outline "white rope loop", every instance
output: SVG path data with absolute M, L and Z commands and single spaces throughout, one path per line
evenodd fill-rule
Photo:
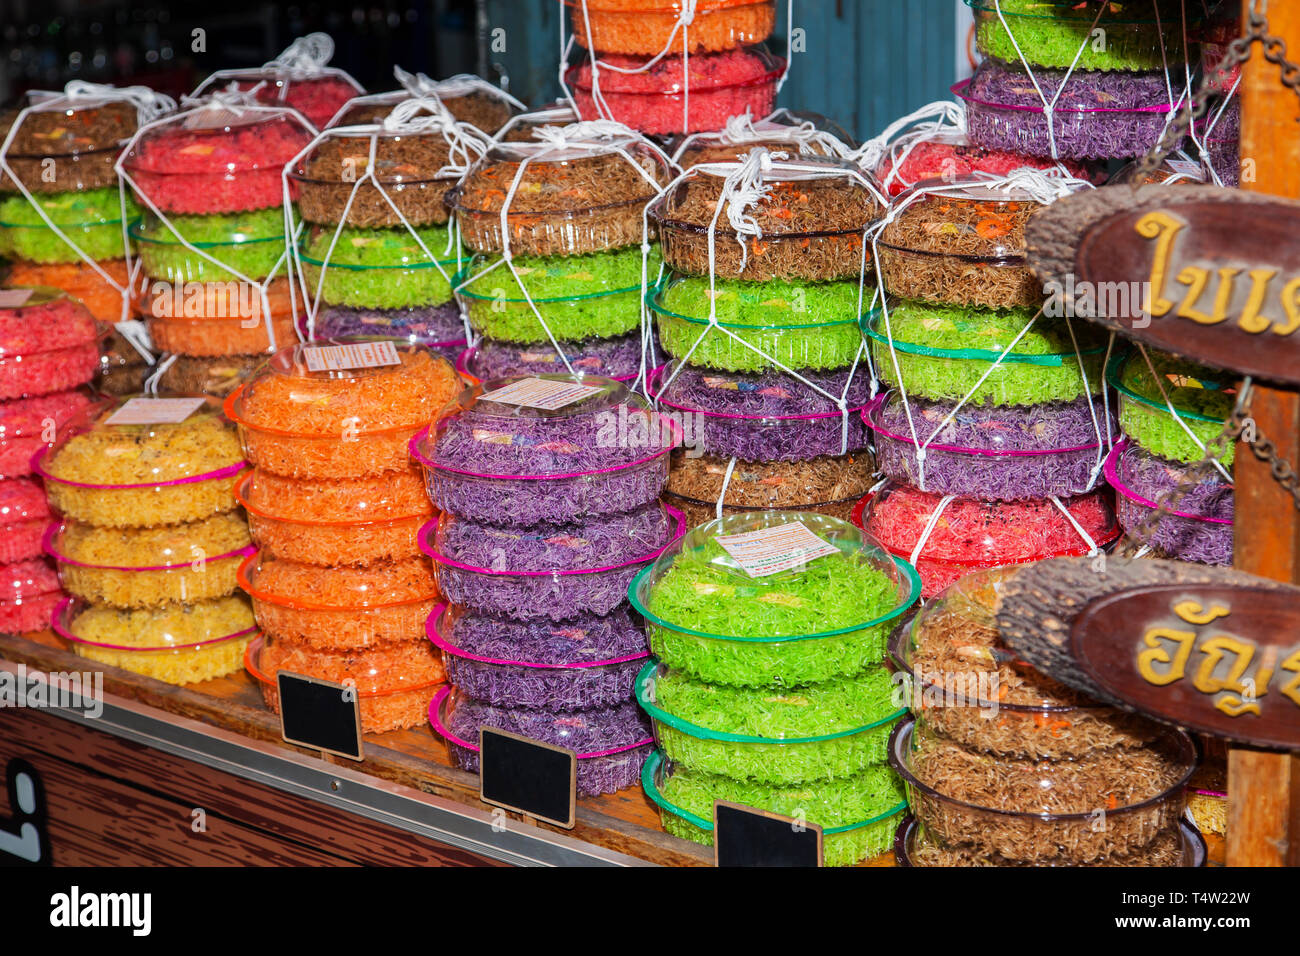
M 797 152 L 812 153 L 819 149 L 822 155 L 839 159 L 851 160 L 854 154 L 845 143 L 832 133 L 819 129 L 811 120 L 800 120 L 783 107 L 759 119 L 754 119 L 748 105 L 744 113 L 728 117 L 722 131 L 692 133 L 684 137 L 671 158 L 678 166 L 686 151 L 704 139 L 710 140 L 723 147 L 765 146 L 772 143 L 787 143 L 796 147 Z M 783 116 L 789 118 L 784 123 L 779 118 Z
M 63 92 L 63 99 L 74 105 L 81 100 L 96 100 L 104 103 L 113 102 L 128 102 L 136 108 L 138 123 L 149 122 L 177 109 L 177 103 L 172 97 L 144 86 L 117 87 L 107 84 L 99 84 L 81 80 L 72 80 L 67 83 Z M 40 104 L 42 108 L 60 108 L 63 104 L 46 101 Z
M 263 69 L 286 70 L 301 76 L 321 75 L 332 58 L 335 50 L 333 38 L 323 32 L 315 32 L 296 39 L 283 51 L 272 60 L 263 65 Z
M 901 183 L 900 168 L 917 146 L 940 135 L 965 135 L 967 119 L 964 103 L 952 101 L 934 101 L 892 122 L 877 136 L 864 142 L 850 158 L 871 175 L 875 174 L 888 154 L 891 158 L 891 171 L 882 184 L 887 190 L 896 177 Z M 916 128 L 906 133 L 902 132 L 915 124 Z
M 412 74 L 395 65 L 393 72 L 395 78 L 401 86 L 415 96 L 453 99 L 479 92 L 501 99 L 520 110 L 527 110 L 527 106 L 509 93 L 480 76 L 466 73 L 456 74 L 441 80 L 434 80 L 422 73 Z

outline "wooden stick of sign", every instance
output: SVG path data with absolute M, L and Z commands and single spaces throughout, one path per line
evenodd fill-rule
M 1229 812 L 1226 862 L 1230 866 L 1300 866 L 1300 755 L 1287 755 L 1234 747 L 1229 753 Z M 1259 46 L 1254 47 L 1238 93 L 1242 106 L 1241 145 L 1244 190 L 1300 199 L 1300 97 L 1281 84 L 1278 67 L 1266 61 Z M 1240 445 L 1235 460 L 1235 567 L 1276 580 L 1300 584 L 1300 513 L 1287 493 L 1272 478 L 1268 467 Z M 1279 453 L 1294 464 L 1300 462 L 1300 391 L 1257 387 L 1251 411 L 1259 430 L 1273 439 Z M 1268 11 L 1271 32 L 1285 41 L 1291 60 L 1300 54 L 1300 3 L 1270 3 Z M 1243 19 L 1249 16 L 1251 0 L 1243 0 Z

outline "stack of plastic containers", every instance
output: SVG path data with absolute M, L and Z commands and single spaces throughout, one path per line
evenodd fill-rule
M 1014 569 L 997 569 L 969 575 L 929 603 L 893 639 L 890 658 L 906 676 L 913 717 L 899 724 L 889 742 L 889 761 L 905 782 L 912 815 L 899 828 L 895 849 L 901 865 L 924 866 L 1204 866 L 1206 845 L 1193 825 L 1183 819 L 1184 788 L 1196 765 L 1196 751 L 1188 735 L 1133 714 L 1101 705 L 1031 670 L 1001 641 L 994 614 L 1001 584 Z
M 740 115 L 765 116 L 771 112 L 779 83 L 787 67 L 786 61 L 769 53 L 762 43 L 772 35 L 776 20 L 776 0 L 700 0 L 690 5 L 676 0 L 565 0 L 572 17 L 572 39 L 588 56 L 577 65 L 562 67 L 564 80 L 583 119 L 613 119 L 649 134 L 660 135 L 722 129 L 729 117 Z
M 91 404 L 72 418 L 50 450 L 40 452 L 33 467 L 45 480 L 49 501 L 63 521 L 49 528 L 42 543 L 70 596 L 60 604 L 53 621 L 54 630 L 81 656 L 173 683 L 195 683 L 237 671 L 255 623 L 246 598 L 236 594 L 236 568 L 251 551 L 247 526 L 234 497 L 234 484 L 246 468 L 235 431 L 214 400 L 203 396 L 176 396 L 165 399 L 110 399 Z
M 1150 522 L 1156 508 L 1188 479 L 1191 467 L 1205 457 L 1207 446 L 1220 435 L 1236 401 L 1235 381 L 1221 371 L 1195 365 L 1143 347 L 1112 360 L 1107 376 L 1119 394 L 1119 420 L 1126 439 L 1115 446 L 1105 463 L 1106 480 L 1116 489 L 1119 524 L 1144 554 L 1226 567 L 1232 564 L 1234 491 L 1232 477 L 1235 442 L 1228 442 L 1224 453 L 1199 473 L 1198 480 L 1182 496 L 1153 526 Z
M 426 346 L 454 361 L 466 345 L 465 330 L 451 290 L 462 256 L 448 229 L 449 212 L 443 200 L 470 163 L 486 150 L 486 140 L 475 130 L 452 121 L 435 100 L 407 98 L 376 124 L 336 127 L 318 135 L 294 162 L 286 175 L 296 195 L 296 209 L 305 226 L 295 255 L 304 287 L 303 333 L 312 338 L 364 335 L 395 337 Z
M 668 454 L 680 436 L 671 421 L 663 420 L 621 383 L 600 377 L 549 375 L 495 379 L 461 393 L 411 445 L 425 471 L 430 496 L 442 516 L 423 530 L 420 544 L 436 563 L 440 588 L 448 602 L 428 618 L 428 637 L 443 654 L 452 685 L 435 700 L 428 716 L 462 768 L 477 771 L 479 727 L 495 727 L 576 751 L 577 791 L 584 796 L 617 791 L 635 783 L 651 744 L 649 725 L 633 700 L 633 679 L 648 654 L 642 622 L 628 610 L 627 589 L 633 575 L 683 533 L 681 516 L 658 501 L 667 476 Z
M 673 271 L 647 292 L 647 302 L 668 360 L 650 375 L 648 393 L 685 427 L 687 449 L 677 454 L 669 484 L 672 502 L 686 512 L 693 525 L 733 511 L 776 509 L 817 510 L 847 519 L 855 501 L 873 484 L 867 430 L 859 417 L 870 396 L 870 379 L 856 320 L 874 301 L 864 236 L 882 206 L 859 172 L 845 164 L 809 156 L 783 161 L 758 148 L 744 160 L 696 165 L 671 185 L 647 213 L 659 230 L 665 263 Z M 729 183 L 738 176 L 751 178 L 747 201 Z
M 1002 183 L 973 181 L 948 185 L 931 181 L 898 198 L 876 243 L 882 281 L 890 295 L 887 311 L 864 318 L 862 326 L 887 393 L 862 415 L 875 436 L 877 467 L 891 483 L 864 499 L 854 519 L 895 554 L 909 559 L 920 570 L 928 598 L 965 573 L 982 568 L 1094 552 L 1118 538 L 1119 531 L 1101 473 L 1113 431 L 1103 393 L 1106 337 L 1085 321 L 1046 317 L 1038 307 L 1043 293 L 1024 262 L 1024 228 L 1041 202 Z
M 637 576 L 629 591 L 634 605 L 646 618 L 654 659 L 637 678 L 638 700 L 653 719 L 659 750 L 644 767 L 642 786 L 659 807 L 667 832 L 709 844 L 715 798 L 801 819 L 824 828 L 824 863 L 846 866 L 886 850 L 904 806 L 901 784 L 886 765 L 885 741 L 904 712 L 893 699 L 891 675 L 884 665 L 886 638 L 895 621 L 919 598 L 920 584 L 913 568 L 891 556 L 846 521 L 815 513 L 770 511 L 728 517 L 696 529 Z
M 277 347 L 296 341 L 284 234 L 282 168 L 311 138 L 310 126 L 293 110 L 257 105 L 250 98 L 223 94 L 142 130 L 130 143 L 119 164 L 125 181 L 134 191 L 145 212 L 132 228 L 145 275 L 141 305 L 155 346 L 170 355 L 161 361 L 155 385 L 165 391 L 203 391 L 224 398 L 240 377 L 221 373 L 232 366 L 245 373 Z
M 317 32 L 298 38 L 277 57 L 258 69 L 231 69 L 215 71 L 195 89 L 194 97 L 227 89 L 249 93 L 261 103 L 292 108 L 308 120 L 315 129 L 321 129 L 350 100 L 364 92 L 364 88 L 345 71 L 327 65 L 334 53 L 334 42 L 328 34 Z
M 658 274 L 658 246 L 650 246 L 643 263 L 644 209 L 670 177 L 670 163 L 661 151 L 630 130 L 608 124 L 575 124 L 564 127 L 541 127 L 532 141 L 494 144 L 449 196 L 462 240 L 474 254 L 456 279 L 457 295 L 475 337 L 475 346 L 464 353 L 459 368 L 473 381 L 517 374 L 584 373 L 629 382 L 641 369 L 640 300 L 644 267 Z
M 114 164 L 124 144 L 140 126 L 176 106 L 170 99 L 139 87 L 121 89 L 74 82 L 62 93 L 40 91 L 28 95 L 27 105 L 15 118 L 0 155 L 9 172 L 0 174 L 0 253 L 11 260 L 7 281 L 12 285 L 57 287 L 82 302 L 97 320 L 119 326 L 105 344 L 100 389 L 115 395 L 140 391 L 153 358 L 143 325 L 136 319 L 128 263 L 127 225 L 138 212 L 129 198 L 123 204 Z
M 449 361 L 399 339 L 353 338 L 298 345 L 276 352 L 253 378 L 226 398 L 227 413 L 236 421 L 247 457 L 256 466 L 234 491 L 247 512 L 256 550 L 238 569 L 240 585 L 250 593 L 262 636 L 248 647 L 245 663 L 271 708 L 278 709 L 277 671 L 282 670 L 339 682 L 354 681 L 364 732 L 375 733 L 421 724 L 444 672 L 424 636 L 424 624 L 438 597 L 432 566 L 419 552 L 417 530 L 432 514 L 418 469 L 412 468 L 406 451 L 409 440 L 461 386 Z
M 1142 156 L 1155 146 L 1175 109 L 1190 97 L 1187 63 L 1195 48 L 1191 40 L 1200 24 L 1202 5 L 1166 0 L 1129 4 L 1027 0 L 966 0 L 976 19 L 976 46 L 986 58 L 972 77 L 951 88 L 966 103 L 969 136 L 977 145 L 1059 160 L 1101 160 Z
M 33 476 L 32 458 L 61 435 L 69 420 L 92 401 L 92 391 L 85 386 L 95 378 L 99 365 L 99 347 L 106 333 L 85 307 L 57 289 L 39 287 L 0 289 L 0 541 L 0 633 L 18 633 L 46 628 L 61 596 L 56 570 L 43 558 L 41 541 L 51 517 L 39 479 Z

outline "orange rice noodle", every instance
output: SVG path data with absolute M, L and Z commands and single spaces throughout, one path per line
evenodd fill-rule
M 187 282 L 183 286 L 168 286 L 176 292 L 161 290 L 145 303 L 151 337 L 157 350 L 184 355 L 210 357 L 264 353 L 271 348 L 260 292 L 254 287 L 236 282 Z M 277 348 L 297 344 L 288 278 L 271 280 L 267 287 L 267 303 Z

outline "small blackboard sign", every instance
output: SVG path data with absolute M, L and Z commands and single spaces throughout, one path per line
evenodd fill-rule
M 721 800 L 715 801 L 713 839 L 716 867 L 818 867 L 822 865 L 822 828 L 817 825 Z
M 359 704 L 355 687 L 280 670 L 277 674 L 282 736 L 286 742 L 359 761 L 363 759 Z
M 572 829 L 576 822 L 576 755 L 573 751 L 494 728 L 480 727 L 480 797 L 483 802 L 534 817 L 567 829 Z

